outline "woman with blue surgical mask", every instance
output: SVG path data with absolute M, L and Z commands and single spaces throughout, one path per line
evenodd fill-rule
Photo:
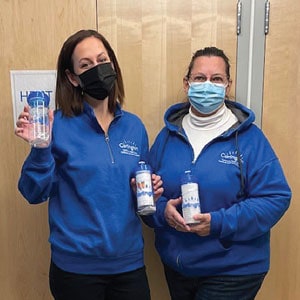
M 270 230 L 280 219 L 289 207 L 291 192 L 278 159 L 266 137 L 254 123 L 255 116 L 252 111 L 239 103 L 228 99 L 231 84 L 229 59 L 222 50 L 212 47 L 198 50 L 193 56 L 182 84 L 187 96 L 187 101 L 173 105 L 165 112 L 165 126 L 158 135 L 150 151 L 150 163 L 155 173 L 160 175 L 164 183 L 164 192 L 157 202 L 155 215 L 148 217 L 147 224 L 155 229 L 155 245 L 163 264 L 170 294 L 172 300 L 250 300 L 254 299 L 269 269 L 270 257 Z M 182 212 L 187 203 L 182 204 L 182 196 L 181 179 L 185 171 L 190 171 L 198 184 L 198 191 L 201 211 L 192 215 L 193 224 L 185 222 Z

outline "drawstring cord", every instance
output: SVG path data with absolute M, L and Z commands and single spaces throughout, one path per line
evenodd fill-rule
M 239 156 L 241 156 L 238 143 L 238 131 L 236 131 L 235 134 L 235 145 L 237 153 L 237 157 L 238 165 L 240 172 L 240 190 L 237 195 L 239 198 L 244 197 L 245 193 L 245 179 L 243 175 L 243 171 L 241 157 Z

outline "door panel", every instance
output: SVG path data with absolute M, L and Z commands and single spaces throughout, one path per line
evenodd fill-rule
M 163 124 L 163 115 L 166 108 L 171 104 L 182 100 L 184 96 L 182 89 L 182 80 L 186 71 L 193 52 L 205 46 L 216 46 L 224 49 L 231 61 L 231 72 L 234 79 L 236 66 L 236 1 L 208 0 L 192 0 L 187 2 L 180 0 L 149 1 L 145 0 L 140 1 L 130 0 L 126 1 L 120 0 L 98 0 L 98 19 L 99 29 L 111 42 L 121 64 L 125 83 L 126 95 L 126 109 L 138 114 L 144 121 L 148 130 L 151 142 Z
M 267 299 L 288 300 L 300 299 L 299 275 L 300 271 L 300 232 L 299 219 L 300 205 L 298 200 L 300 196 L 299 178 L 300 174 L 300 120 L 299 116 L 300 104 L 300 60 L 299 55 L 300 37 L 299 33 L 300 27 L 300 1 L 284 0 L 271 0 L 270 21 L 270 31 L 266 38 L 265 75 L 263 109 L 262 128 L 272 144 L 281 162 L 293 193 L 291 205 L 283 219 L 274 227 L 271 237 L 271 268 L 257 300 Z

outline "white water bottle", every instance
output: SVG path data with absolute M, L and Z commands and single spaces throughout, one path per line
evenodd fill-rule
M 199 223 L 199 221 L 195 220 L 193 216 L 201 212 L 200 205 L 198 186 L 198 184 L 196 180 L 192 174 L 190 170 L 184 172 L 184 174 L 181 180 L 182 203 L 182 211 L 183 217 L 186 223 L 186 224 L 190 225 Z
M 31 91 L 27 98 L 27 102 L 30 108 L 29 113 L 30 117 L 29 118 L 30 123 L 29 132 L 29 143 L 33 146 L 43 146 L 43 143 L 46 147 L 49 143 L 50 133 L 48 111 L 50 99 L 46 93 L 42 91 Z
M 152 182 L 152 173 L 149 165 L 147 165 L 144 161 L 140 161 L 137 169 L 135 175 L 136 180 L 137 196 L 137 213 L 140 215 L 149 215 L 153 214 L 156 210 L 156 206 L 155 206 L 153 193 Z

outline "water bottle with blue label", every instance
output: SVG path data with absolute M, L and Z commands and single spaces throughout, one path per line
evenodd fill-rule
M 27 98 L 27 102 L 30 108 L 29 113 L 30 117 L 29 118 L 30 125 L 29 126 L 29 141 L 32 146 L 43 146 L 43 145 L 47 146 L 49 143 L 50 133 L 48 112 L 50 99 L 46 93 L 42 91 L 31 91 Z
M 154 200 L 152 184 L 152 174 L 150 166 L 145 163 L 144 161 L 140 161 L 137 169 L 135 175 L 136 180 L 137 196 L 137 213 L 140 215 L 149 215 L 153 214 L 156 210 L 156 208 Z
M 200 213 L 201 212 L 200 205 L 198 186 L 197 180 L 195 179 L 190 170 L 188 170 L 187 172 L 186 170 L 181 180 L 182 203 L 182 211 L 183 217 L 186 223 L 186 224 L 190 225 L 199 223 L 199 221 L 195 220 L 194 220 L 193 216 Z

